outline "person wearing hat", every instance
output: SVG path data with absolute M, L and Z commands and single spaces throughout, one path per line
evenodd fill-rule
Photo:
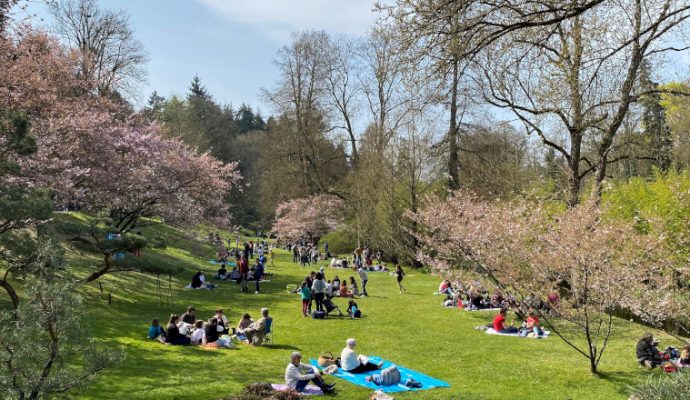
M 319 271 L 321 274 L 323 279 L 326 280 L 325 269 L 322 265 L 319 270 Z
M 638 363 L 649 368 L 653 368 L 658 365 L 662 364 L 664 360 L 660 357 L 659 352 L 655 347 L 658 343 L 654 339 L 651 333 L 646 333 L 638 342 L 636 348 L 636 354 Z
M 306 387 L 310 380 L 325 393 L 330 393 L 334 391 L 335 384 L 326 384 L 323 379 L 321 373 L 309 365 L 301 363 L 302 356 L 300 352 L 295 351 L 291 353 L 291 361 L 288 365 L 285 372 L 285 381 L 287 386 L 301 393 Z
M 376 364 L 370 363 L 366 357 L 361 355 L 357 355 L 354 350 L 356 346 L 356 341 L 353 337 L 346 340 L 346 347 L 342 350 L 340 359 L 338 361 L 338 366 L 342 369 L 353 374 L 377 370 L 382 368 L 383 362 Z

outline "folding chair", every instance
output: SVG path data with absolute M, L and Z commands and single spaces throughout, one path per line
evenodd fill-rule
M 263 343 L 267 345 L 273 345 L 274 341 L 273 319 L 271 318 L 270 318 L 265 321 L 265 333 Z

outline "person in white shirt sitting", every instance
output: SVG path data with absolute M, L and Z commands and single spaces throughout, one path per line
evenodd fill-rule
M 195 329 L 191 336 L 191 343 L 195 345 L 207 345 L 207 340 L 204 327 L 204 320 L 197 320 L 195 323 Z
M 291 361 L 288 365 L 285 372 L 285 381 L 287 386 L 301 393 L 306 387 L 310 380 L 325 393 L 330 393 L 334 391 L 335 384 L 326 384 L 323 379 L 321 373 L 309 365 L 301 363 L 302 354 L 298 352 L 291 352 Z
M 354 349 L 356 345 L 356 341 L 353 337 L 346 341 L 346 346 L 342 351 L 338 366 L 342 369 L 353 374 L 371 371 L 380 369 L 384 363 L 377 364 L 369 363 L 367 356 L 357 355 Z

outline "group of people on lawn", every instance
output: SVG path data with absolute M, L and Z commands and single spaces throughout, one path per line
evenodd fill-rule
M 285 380 L 287 386 L 301 393 L 310 381 L 320 388 L 325 393 L 333 392 L 335 384 L 326 384 L 323 379 L 323 374 L 316 368 L 308 364 L 301 363 L 302 355 L 298 352 L 291 353 L 291 361 L 288 365 L 285 372 Z M 382 369 L 383 363 L 376 364 L 369 362 L 367 357 L 356 353 L 355 350 L 357 343 L 354 337 L 346 340 L 346 345 L 343 349 L 339 358 L 335 360 L 335 364 L 344 371 L 355 374 L 378 370 Z M 378 384 L 382 383 L 381 374 L 374 374 L 366 379 Z
M 354 317 L 360 317 L 362 313 L 354 299 L 360 295 L 357 283 L 354 277 L 350 277 L 350 286 L 348 287 L 346 279 L 342 281 L 336 274 L 332 280 L 326 280 L 324 269 L 322 266 L 319 272 L 312 271 L 304 280 L 296 291 L 300 294 L 302 309 L 302 314 L 306 317 L 312 313 L 312 305 L 316 302 L 316 311 L 330 313 L 329 305 L 333 297 L 343 297 L 350 298 L 347 311 L 349 316 Z M 360 276 L 362 280 L 363 296 L 369 296 L 366 292 L 366 284 L 369 278 L 364 270 Z
M 229 327 L 229 321 L 222 309 L 216 309 L 215 314 L 206 321 L 196 318 L 196 310 L 191 305 L 181 317 L 175 314 L 171 314 L 166 330 L 162 327 L 157 319 L 153 320 L 148 333 L 149 339 L 158 339 L 165 343 L 176 345 L 202 345 L 212 347 L 231 347 L 231 334 L 239 338 L 244 337 L 250 345 L 259 346 L 263 343 L 265 336 L 269 331 L 272 323 L 268 308 L 261 308 L 261 318 L 255 321 L 246 312 L 242 317 L 236 328 Z
M 638 342 L 636 346 L 636 356 L 639 364 L 646 367 L 651 368 L 661 365 L 675 358 L 678 365 L 682 368 L 686 368 L 690 367 L 690 345 L 685 345 L 678 354 L 674 354 L 677 350 L 669 346 L 664 353 L 658 350 L 659 341 L 655 339 L 651 333 L 646 333 Z

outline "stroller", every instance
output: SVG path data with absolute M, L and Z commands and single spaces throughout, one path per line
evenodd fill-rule
M 338 316 L 342 317 L 344 315 L 343 314 L 337 305 L 335 305 L 329 297 L 326 297 L 323 302 L 323 304 L 326 310 L 326 315 L 330 315 L 330 313 L 336 310 L 337 310 L 338 314 Z

